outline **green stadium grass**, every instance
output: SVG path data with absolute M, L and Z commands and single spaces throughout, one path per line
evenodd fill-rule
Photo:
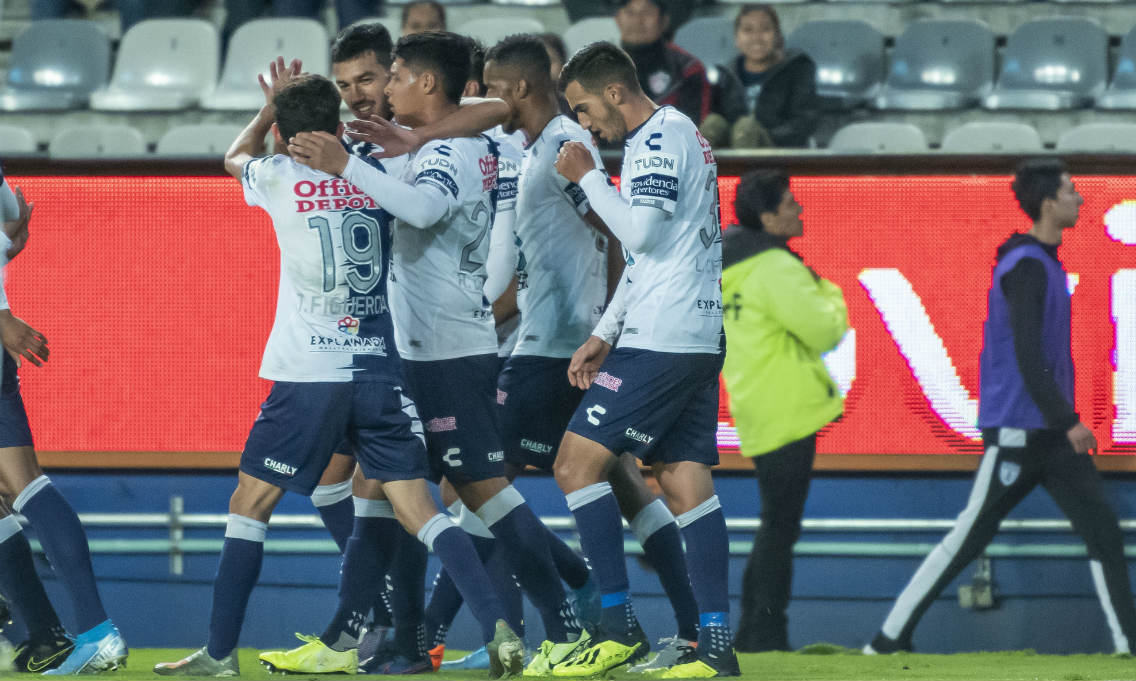
M 794 653 L 741 654 L 742 679 L 766 681 L 892 681 L 1098 681 L 1136 678 L 1136 659 L 1107 655 L 1040 655 L 1030 651 L 944 655 L 903 654 L 867 657 L 852 650 L 825 644 L 816 644 Z M 187 649 L 135 649 L 131 651 L 127 669 L 99 676 L 111 679 L 156 679 L 151 667 L 157 662 L 177 660 L 193 651 Z M 270 675 L 257 661 L 257 650 L 241 649 L 240 656 L 242 679 L 282 679 L 281 675 Z M 442 672 L 421 678 L 464 679 L 483 679 L 484 672 Z M 287 679 L 343 678 L 341 677 L 288 675 Z M 609 678 L 632 679 L 643 677 L 624 673 L 615 673 Z M 447 651 L 447 660 L 461 656 L 462 651 Z

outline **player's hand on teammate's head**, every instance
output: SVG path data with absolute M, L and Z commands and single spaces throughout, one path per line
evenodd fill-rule
M 289 140 L 288 151 L 291 157 L 297 161 L 317 170 L 333 175 L 342 175 L 349 159 L 349 154 L 339 139 L 329 133 L 321 131 L 315 132 L 300 132 Z
M 571 359 L 568 371 L 568 377 L 571 385 L 583 390 L 587 390 L 595 379 L 603 362 L 611 349 L 611 345 L 597 336 L 590 336 L 581 347 L 576 350 Z
M 14 191 L 19 209 L 18 215 L 15 219 L 4 222 L 2 228 L 12 243 L 6 254 L 9 261 L 16 257 L 26 245 L 29 233 L 28 227 L 32 210 L 34 206 L 34 202 L 30 204 L 25 201 L 20 188 L 16 187 Z
M 1067 431 L 1067 436 L 1075 452 L 1080 454 L 1089 453 L 1094 453 L 1098 446 L 1097 440 L 1091 431 L 1083 423 L 1079 422 Z
M 559 173 L 571 182 L 578 183 L 584 175 L 596 168 L 595 162 L 590 152 L 584 144 L 574 141 L 569 141 L 561 146 L 555 165 Z
M 0 310 L 0 343 L 16 362 L 18 367 L 23 359 L 27 359 L 35 365 L 40 366 L 47 360 L 49 353 L 46 337 L 26 323 L 13 315 L 9 309 Z
M 376 158 L 389 158 L 404 155 L 416 151 L 423 143 L 419 136 L 411 130 L 403 127 L 378 115 L 371 115 L 368 120 L 358 119 L 347 122 L 347 134 L 352 140 L 368 142 L 380 146 L 382 150 L 372 154 Z
M 278 56 L 274 61 L 270 62 L 268 67 L 269 77 L 266 81 L 264 74 L 258 74 L 258 82 L 266 100 L 266 106 L 272 106 L 274 96 L 278 90 L 302 72 L 302 60 L 294 59 L 286 65 L 283 56 Z

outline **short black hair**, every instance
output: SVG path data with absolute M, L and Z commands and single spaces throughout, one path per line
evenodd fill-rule
M 321 131 L 336 134 L 340 121 L 340 97 L 336 86 L 327 78 L 313 74 L 301 74 L 284 85 L 273 97 L 276 121 L 281 138 L 286 141 L 298 133 Z
M 460 102 L 462 92 L 471 72 L 471 54 L 469 38 L 450 32 L 426 32 L 401 37 L 394 49 L 394 58 L 402 59 L 408 67 L 418 71 L 432 71 L 439 80 L 443 93 L 447 99 L 456 104 Z
M 426 6 L 432 8 L 438 15 L 442 25 L 446 26 L 446 12 L 445 8 L 441 3 L 434 0 L 416 0 L 403 6 L 401 14 L 400 26 L 405 26 L 409 17 L 409 14 L 412 9 L 422 6 Z
M 763 230 L 761 215 L 768 212 L 776 213 L 789 187 L 789 178 L 784 171 L 773 169 L 751 171 L 743 175 L 737 187 L 735 203 L 735 211 L 739 224 L 752 229 Z
M 483 96 L 486 90 L 486 86 L 484 80 L 484 69 L 486 61 L 486 51 L 484 46 L 479 40 L 466 36 L 469 43 L 470 59 L 470 71 L 467 81 L 474 81 L 479 85 L 478 96 Z
M 547 49 L 552 51 L 556 56 L 561 65 L 565 64 L 568 58 L 566 45 L 560 35 L 550 32 L 539 34 L 539 38 L 544 44 Z
M 486 55 L 486 60 L 518 70 L 521 76 L 532 88 L 547 91 L 552 86 L 550 73 L 551 63 L 542 37 L 534 34 L 519 34 L 509 36 L 497 43 Z
M 565 65 L 559 80 L 560 89 L 564 90 L 573 81 L 579 82 L 584 89 L 593 93 L 600 93 L 610 83 L 619 83 L 632 92 L 641 92 L 636 69 L 633 61 L 621 48 L 609 42 L 601 41 L 592 43 L 579 50 Z
M 392 62 L 392 51 L 393 43 L 388 29 L 381 23 L 375 22 L 349 26 L 340 31 L 336 37 L 331 49 L 331 63 L 339 63 L 354 59 L 368 52 L 373 52 L 378 63 L 389 70 Z
M 1017 167 L 1014 179 L 1011 186 L 1021 208 L 1032 221 L 1036 222 L 1041 217 L 1041 203 L 1048 198 L 1055 198 L 1062 181 L 1062 175 L 1068 172 L 1066 165 L 1061 159 L 1052 157 L 1040 157 L 1023 160 Z
M 660 15 L 669 16 L 671 13 L 668 3 L 663 0 L 647 0 L 659 10 Z M 621 9 L 634 0 L 618 0 L 617 5 L 617 9 Z

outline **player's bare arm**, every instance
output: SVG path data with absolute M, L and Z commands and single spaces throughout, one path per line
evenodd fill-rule
M 383 151 L 374 155 L 378 158 L 388 158 L 414 152 L 427 142 L 438 139 L 473 136 L 507 121 L 511 113 L 510 105 L 499 99 L 464 98 L 456 112 L 433 123 L 410 130 L 378 116 L 371 116 L 370 120 L 354 120 L 347 124 L 347 135 L 357 141 L 366 141 L 382 147 Z
M 1079 422 L 1067 431 L 1067 437 L 1073 447 L 1074 451 L 1080 454 L 1090 453 L 1094 453 L 1098 446 L 1097 440 L 1092 432 L 1083 423 Z
M 317 170 L 336 176 L 342 175 L 346 168 L 350 155 L 338 138 L 326 132 L 300 132 L 289 141 L 288 148 L 289 153 L 295 160 Z
M 19 365 L 22 359 L 26 359 L 36 366 L 41 366 L 48 358 L 49 353 L 46 337 L 22 320 L 14 316 L 9 309 L 0 310 L 0 343 Z
M 235 178 L 240 180 L 247 162 L 265 153 L 265 138 L 272 128 L 275 117 L 274 109 L 269 105 L 265 105 L 255 116 L 234 141 L 226 153 L 224 161 L 226 171 Z
M 574 141 L 569 141 L 562 146 L 555 164 L 557 170 L 562 176 L 571 181 L 578 184 L 585 175 L 592 170 L 597 169 L 591 153 L 583 143 Z
M 599 215 L 590 208 L 583 217 L 591 226 L 603 234 L 608 239 L 607 250 L 607 291 L 605 303 L 609 303 L 613 297 L 627 264 L 622 252 L 622 246 L 619 240 Z
M 34 203 L 27 203 L 24 198 L 21 189 L 17 187 L 13 192 L 19 208 L 18 216 L 14 219 L 4 222 L 2 228 L 4 234 L 11 240 L 12 244 L 6 252 L 6 257 L 10 261 L 18 255 L 26 245 L 29 235 L 28 228 Z

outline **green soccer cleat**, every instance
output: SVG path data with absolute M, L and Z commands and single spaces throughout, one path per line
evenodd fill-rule
M 597 642 L 593 639 L 590 646 L 579 651 L 574 658 L 552 668 L 552 676 L 562 678 L 596 678 L 604 676 L 609 671 L 619 666 L 637 661 L 646 655 L 649 649 L 643 630 L 636 630 L 626 643 L 608 638 Z
M 272 673 L 330 674 L 335 673 L 357 674 L 358 668 L 358 654 L 356 648 L 345 651 L 335 651 L 328 647 L 318 637 L 296 633 L 296 638 L 304 642 L 302 646 L 286 651 L 270 651 L 259 654 L 259 661 Z
M 732 649 L 727 656 L 714 657 L 704 656 L 690 662 L 675 665 L 654 676 L 654 678 L 683 679 L 692 679 L 730 677 L 740 676 L 740 669 L 736 655 Z
M 156 674 L 166 676 L 219 677 L 235 677 L 240 675 L 239 665 L 236 651 L 219 661 L 210 656 L 204 647 L 179 661 L 168 663 L 159 663 L 155 665 L 153 670 Z
M 576 641 L 561 643 L 554 643 L 547 640 L 542 643 L 539 650 L 530 663 L 524 670 L 523 675 L 527 677 L 539 677 L 551 675 L 554 668 L 571 660 L 580 652 L 588 648 L 591 644 L 591 638 L 585 630 Z
M 524 663 L 524 644 L 504 620 L 497 620 L 494 638 L 486 646 L 489 655 L 490 671 L 490 679 L 511 678 L 522 674 Z

